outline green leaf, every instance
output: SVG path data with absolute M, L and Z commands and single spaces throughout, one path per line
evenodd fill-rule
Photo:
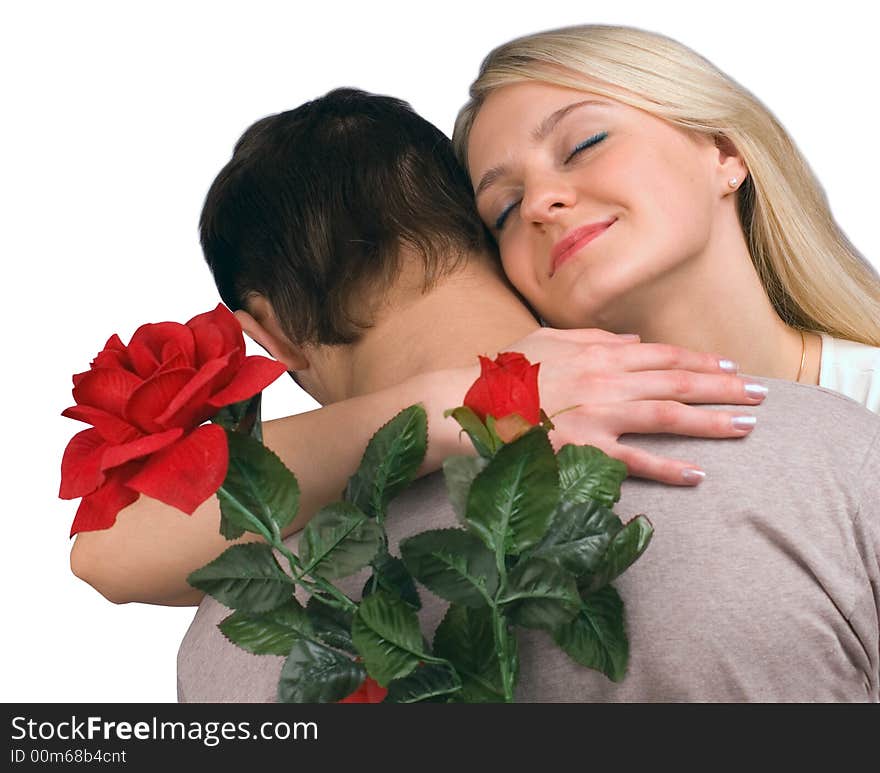
M 314 638 L 314 631 L 304 609 L 295 598 L 291 597 L 281 606 L 267 612 L 259 614 L 236 611 L 221 622 L 218 627 L 227 639 L 238 646 L 254 654 L 288 655 L 295 641 L 302 638 Z
M 595 571 L 612 539 L 623 527 L 622 522 L 611 510 L 592 499 L 583 502 L 561 501 L 546 535 L 539 545 L 527 555 L 553 561 L 578 578 L 589 572 Z
M 351 694 L 362 684 L 366 676 L 364 667 L 350 658 L 317 642 L 301 638 L 293 646 L 281 671 L 277 695 L 279 703 L 335 703 Z
M 557 456 L 560 482 L 560 496 L 563 501 L 582 502 L 593 499 L 608 507 L 612 507 L 620 498 L 620 487 L 627 474 L 627 469 L 625 464 L 608 456 L 599 449 L 591 446 L 578 446 L 569 444 L 562 447 Z
M 224 538 L 229 541 L 235 540 L 244 534 L 246 530 L 238 526 L 228 516 L 224 511 L 223 503 L 221 498 L 221 509 L 219 532 Z M 218 489 L 218 498 L 220 498 L 220 494 Z
M 580 583 L 589 592 L 595 591 L 609 584 L 641 556 L 649 544 L 653 534 L 653 529 L 649 520 L 642 514 L 632 519 L 616 534 L 603 554 L 595 571 L 588 584 Z
M 262 443 L 261 404 L 262 393 L 260 392 L 248 399 L 222 407 L 210 420 L 230 431 L 248 435 Z
M 469 436 L 480 457 L 491 458 L 497 450 L 499 444 L 486 426 L 472 409 L 466 406 L 460 406 L 444 412 L 444 417 L 452 416 Z
M 572 621 L 556 629 L 553 633 L 556 643 L 574 660 L 580 664 L 599 671 L 616 683 L 625 676 L 628 661 L 629 649 L 624 620 L 623 602 L 613 586 L 606 586 L 599 591 L 586 598 L 579 613 Z
M 355 614 L 352 626 L 352 638 L 357 649 L 361 654 L 368 672 L 380 685 L 387 685 L 392 680 L 406 676 L 423 660 L 430 659 L 424 652 L 419 622 L 415 610 L 395 595 L 380 591 L 364 598 Z
M 510 573 L 503 598 L 499 599 L 499 603 L 507 604 L 517 602 L 512 608 L 510 615 L 513 622 L 526 627 L 552 629 L 571 620 L 577 613 L 582 603 L 574 577 L 554 563 L 540 558 L 528 558 L 518 563 Z
M 427 700 L 456 693 L 461 689 L 462 683 L 455 669 L 448 663 L 425 663 L 420 665 L 407 676 L 390 682 L 385 702 L 402 703 L 410 703 Z
M 362 591 L 362 599 L 379 589 L 394 594 L 416 610 L 421 609 L 421 602 L 414 579 L 401 559 L 389 554 L 386 550 L 381 550 L 371 563 L 373 567 L 373 574 L 367 580 Z
M 326 604 L 313 595 L 309 597 L 306 607 L 306 613 L 316 636 L 324 643 L 329 646 L 347 651 L 354 655 L 358 654 L 351 637 L 352 614 Z
M 299 503 L 299 486 L 294 475 L 275 454 L 252 437 L 227 430 L 226 434 L 229 445 L 229 465 L 226 477 L 218 492 L 221 511 L 221 530 L 227 538 L 230 533 L 245 531 L 256 533 L 271 541 L 273 535 L 279 534 L 295 517 Z
M 469 606 L 486 606 L 494 595 L 498 584 L 498 574 L 494 556 L 476 535 L 455 528 L 422 532 L 400 543 L 401 556 L 408 569 L 418 580 L 441 598 Z
M 476 457 L 462 456 L 452 456 L 443 461 L 444 476 L 449 499 L 460 522 L 466 524 L 465 517 L 468 495 L 474 479 L 488 464 L 488 459 L 481 456 Z
M 484 470 L 477 475 L 471 487 L 467 507 L 467 523 L 494 553 L 500 545 L 505 553 L 517 554 L 539 542 L 548 528 L 559 498 L 559 485 L 556 459 L 546 432 L 537 427 L 512 443 L 502 447 Z
M 435 632 L 433 644 L 434 654 L 450 661 L 460 676 L 462 684 L 461 691 L 453 697 L 457 700 L 472 703 L 504 701 L 504 692 L 499 662 L 495 647 L 491 609 L 487 607 L 477 609 L 455 604 L 451 604 Z
M 384 532 L 377 522 L 368 518 L 356 507 L 346 502 L 335 502 L 321 509 L 304 528 L 299 543 L 300 560 L 305 574 L 331 579 L 349 576 L 368 565 L 382 545 Z
M 281 568 L 268 545 L 261 543 L 247 543 L 230 547 L 215 560 L 190 574 L 187 579 L 190 585 L 210 595 L 227 607 L 249 613 L 267 612 L 283 604 L 291 597 L 294 586 L 293 581 Z
M 370 517 L 384 518 L 388 503 L 412 482 L 425 456 L 427 445 L 427 416 L 423 407 L 417 404 L 403 410 L 377 431 L 368 444 L 358 469 L 349 480 L 344 498 L 359 508 Z

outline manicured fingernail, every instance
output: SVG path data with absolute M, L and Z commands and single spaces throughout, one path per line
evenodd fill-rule
M 617 334 L 619 338 L 626 340 L 636 341 L 640 340 L 640 336 L 637 334 Z
M 719 365 L 720 369 L 726 372 L 734 373 L 738 371 L 739 367 L 737 363 L 731 360 L 727 359 L 719 359 Z
M 763 385 L 755 383 L 750 383 L 745 385 L 744 390 L 748 396 L 756 398 L 765 397 L 768 393 L 768 388 Z
M 736 429 L 752 429 L 756 424 L 757 418 L 754 416 L 748 416 L 744 415 L 735 417 L 731 420 L 732 426 Z
M 704 471 L 697 469 L 691 469 L 684 469 L 681 474 L 684 481 L 688 483 L 698 483 L 704 479 L 706 474 Z

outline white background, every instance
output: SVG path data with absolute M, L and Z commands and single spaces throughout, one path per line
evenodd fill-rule
M 215 305 L 218 298 L 198 246 L 197 221 L 205 193 L 243 130 L 253 121 L 345 84 L 404 98 L 447 133 L 482 57 L 495 45 L 517 35 L 566 24 L 593 22 L 630 24 L 671 35 L 708 57 L 769 105 L 791 133 L 824 184 L 836 216 L 857 247 L 880 266 L 876 203 L 880 171 L 876 90 L 878 70 L 876 28 L 865 15 L 870 4 L 838 0 L 831 6 L 781 2 L 505 2 L 357 3 L 323 2 L 77 2 L 6 3 L 0 17 L 2 266 L 6 326 L 2 390 L 2 599 L 0 701 L 175 701 L 175 652 L 194 611 L 137 605 L 114 606 L 68 572 L 68 532 L 77 503 L 57 500 L 60 459 L 67 440 L 84 426 L 58 416 L 71 402 L 70 375 L 83 370 L 113 331 L 127 341 L 139 323 L 186 319 Z M 264 415 L 269 418 L 314 407 L 286 378 L 267 390 Z

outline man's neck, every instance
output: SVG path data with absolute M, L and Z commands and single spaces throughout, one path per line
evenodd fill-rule
M 496 269 L 487 265 L 484 260 L 476 259 L 451 275 L 441 279 L 427 293 L 405 292 L 403 298 L 393 296 L 379 312 L 377 322 L 340 361 L 340 383 L 345 385 L 341 399 L 368 393 L 393 385 L 420 373 L 433 370 L 474 365 L 478 354 L 493 357 L 507 346 L 538 328 L 539 324 Z

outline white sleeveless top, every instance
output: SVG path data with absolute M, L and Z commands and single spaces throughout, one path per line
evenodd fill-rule
M 875 413 L 880 413 L 880 347 L 874 347 L 843 339 L 834 338 L 824 333 L 820 333 L 822 341 L 819 386 L 834 390 L 862 404 Z

